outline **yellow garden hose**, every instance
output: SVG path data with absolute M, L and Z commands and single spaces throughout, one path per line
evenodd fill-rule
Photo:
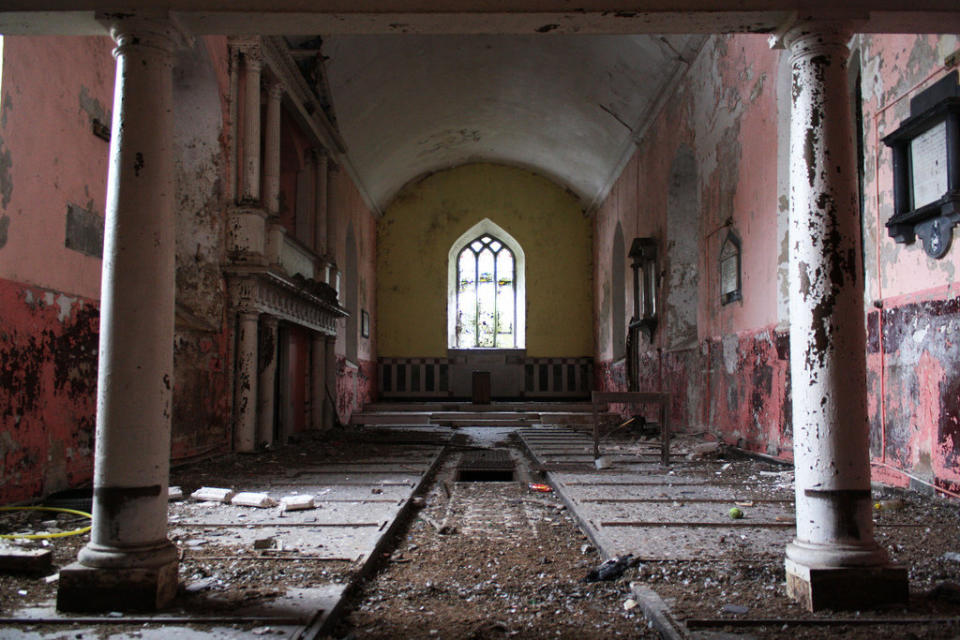
M 0 539 L 30 539 L 32 540 L 58 538 L 84 534 L 91 530 L 90 525 L 69 531 L 51 533 L 35 534 L 0 534 Z M 47 511 L 65 513 L 77 515 L 85 517 L 89 519 L 92 518 L 91 514 L 77 510 L 63 508 L 39 506 L 29 506 L 25 507 L 0 507 L 0 512 L 5 511 Z

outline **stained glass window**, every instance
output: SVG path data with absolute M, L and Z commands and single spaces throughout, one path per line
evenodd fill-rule
M 516 265 L 513 253 L 499 240 L 490 234 L 483 234 L 462 249 L 457 259 L 456 324 L 457 347 L 462 348 L 516 348 Z

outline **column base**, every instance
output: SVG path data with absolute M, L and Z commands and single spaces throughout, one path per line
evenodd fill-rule
M 112 569 L 94 568 L 75 562 L 63 568 L 60 573 L 57 601 L 57 610 L 75 612 L 97 612 L 108 611 L 137 612 L 156 611 L 169 605 L 177 594 L 178 584 L 178 561 L 174 561 L 152 568 L 126 568 Z
M 787 591 L 788 595 L 810 612 L 826 609 L 839 610 L 866 610 L 889 605 L 904 604 L 908 602 L 909 596 L 907 569 L 893 566 L 828 568 L 810 567 L 799 564 L 789 559 L 785 560 Z

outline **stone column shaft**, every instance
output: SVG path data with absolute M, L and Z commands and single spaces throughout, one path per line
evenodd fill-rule
M 274 438 L 275 397 L 278 351 L 278 322 L 276 318 L 271 316 L 264 316 L 260 325 L 259 379 L 258 388 L 259 401 L 257 435 L 257 445 L 272 445 Z
M 242 312 L 238 314 L 237 334 L 236 399 L 236 405 L 234 449 L 239 452 L 251 452 L 256 450 L 258 385 L 258 314 L 254 312 Z
M 318 255 L 324 255 L 326 251 L 328 228 L 327 224 L 328 210 L 327 193 L 328 189 L 328 159 L 326 153 L 318 151 L 315 166 L 316 173 L 315 182 L 315 226 L 314 249 Z
M 260 183 L 261 141 L 260 137 L 261 119 L 261 83 L 262 55 L 259 50 L 250 47 L 243 50 L 245 84 L 244 89 L 243 138 L 242 151 L 243 149 L 242 202 L 258 202 L 260 198 Z
M 830 573 L 844 585 L 830 593 L 817 593 L 822 570 L 882 567 L 888 558 L 874 540 L 870 497 L 865 338 L 863 305 L 864 285 L 861 266 L 854 135 L 846 70 L 848 31 L 834 24 L 807 24 L 799 26 L 786 37 L 792 53 L 791 172 L 791 209 L 789 234 L 790 340 L 796 486 L 797 537 L 787 548 L 788 592 L 812 609 L 821 605 L 844 609 L 844 599 L 875 580 L 862 573 Z
M 276 215 L 279 211 L 280 169 L 281 104 L 283 92 L 281 83 L 275 82 L 270 85 L 267 95 L 267 103 L 264 139 L 263 196 L 264 205 L 269 214 Z
M 327 403 L 325 386 L 326 374 L 326 337 L 322 334 L 317 333 L 312 336 L 311 351 L 311 429 L 320 430 L 324 429 L 324 408 Z
M 336 208 L 333 204 L 333 200 L 332 196 L 335 188 L 335 175 L 338 170 L 335 163 L 331 163 L 328 158 L 327 167 L 327 179 L 326 183 L 327 191 L 326 209 L 327 213 L 326 220 L 325 253 L 333 262 L 337 261 L 336 251 L 337 233 L 337 213 Z M 328 282 L 333 285 L 332 281 Z
M 66 610 L 147 610 L 162 607 L 175 596 L 177 585 L 177 551 L 166 536 L 173 371 L 175 236 L 173 141 L 173 53 L 183 39 L 169 21 L 128 15 L 119 19 L 104 16 L 115 42 L 116 72 L 110 151 L 101 293 L 92 539 L 78 554 L 79 562 L 61 571 L 57 607 Z

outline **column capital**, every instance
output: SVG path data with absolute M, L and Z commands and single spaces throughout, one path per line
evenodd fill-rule
M 97 20 L 109 28 L 111 36 L 117 45 L 113 52 L 115 57 L 121 55 L 129 48 L 136 46 L 156 49 L 169 56 L 176 50 L 190 46 L 192 38 L 177 21 L 164 12 L 110 12 L 102 11 L 97 13 Z
M 278 101 L 281 99 L 286 90 L 282 82 L 278 80 L 270 80 L 267 85 L 267 89 L 268 99 Z
M 796 54 L 795 46 L 816 48 L 820 45 L 829 47 L 839 43 L 845 46 L 859 25 L 868 19 L 868 15 L 862 12 L 846 11 L 832 11 L 828 15 L 808 16 L 794 15 L 780 26 L 776 33 L 769 37 L 769 46 L 774 49 L 793 49 Z
M 245 67 L 250 70 L 261 71 L 264 64 L 264 55 L 259 45 L 244 45 L 237 48 L 243 55 Z

